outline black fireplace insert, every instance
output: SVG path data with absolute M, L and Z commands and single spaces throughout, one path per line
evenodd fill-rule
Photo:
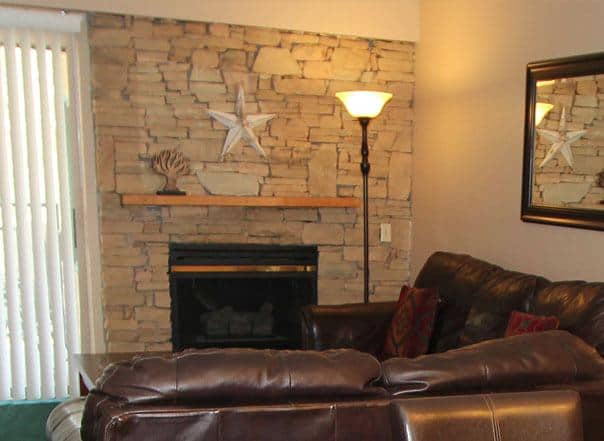
M 294 349 L 300 347 L 300 307 L 317 303 L 317 275 L 318 253 L 317 246 L 237 244 L 171 244 L 169 261 L 173 350 L 178 351 L 188 348 L 223 347 L 252 347 L 257 348 Z

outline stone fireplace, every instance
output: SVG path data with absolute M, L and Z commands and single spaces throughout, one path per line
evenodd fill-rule
M 411 43 L 232 25 L 121 15 L 91 14 L 89 25 L 93 82 L 92 88 L 100 203 L 103 288 L 102 296 L 107 346 L 108 351 L 172 350 L 171 300 L 169 278 L 170 244 L 310 245 L 319 247 L 316 300 L 319 305 L 362 302 L 362 212 L 361 208 L 213 206 L 135 206 L 121 203 L 123 194 L 153 194 L 162 187 L 165 179 L 151 171 L 151 156 L 166 148 L 176 148 L 191 160 L 191 173 L 178 179 L 178 187 L 191 195 L 209 195 L 219 183 L 222 187 L 252 180 L 260 198 L 304 197 L 359 198 L 363 192 L 359 165 L 361 134 L 358 122 L 349 117 L 333 95 L 339 90 L 372 89 L 393 92 L 394 98 L 369 127 L 371 173 L 369 177 L 371 301 L 393 300 L 408 279 L 411 224 L 411 175 L 415 46 Z M 249 146 L 237 145 L 222 162 L 219 157 L 227 133 L 224 127 L 211 120 L 206 109 L 234 112 L 237 85 L 243 82 L 248 113 L 275 113 L 276 117 L 255 131 L 268 158 L 259 157 Z M 380 224 L 391 224 L 392 242 L 379 241 Z M 224 333 L 224 322 L 215 316 L 207 319 Z M 255 303 L 256 313 L 265 312 L 270 307 Z M 197 171 L 206 178 L 203 185 L 198 178 Z
M 317 303 L 317 272 L 318 254 L 316 246 L 297 246 L 230 244 L 170 244 L 170 282 L 172 339 L 173 349 L 179 351 L 187 348 L 222 347 L 285 348 L 293 349 L 300 346 L 300 307 Z

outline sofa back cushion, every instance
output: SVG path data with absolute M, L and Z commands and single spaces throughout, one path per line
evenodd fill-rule
M 595 350 L 581 339 L 565 331 L 547 331 L 542 333 L 521 335 L 502 339 L 495 339 L 438 354 L 431 354 L 412 359 L 394 358 L 383 363 L 383 383 L 394 395 L 442 393 L 446 394 L 498 390 L 525 390 L 548 384 L 571 384 L 577 381 L 586 381 L 604 378 L 604 361 Z
M 493 273 L 481 288 L 477 291 L 460 338 L 460 345 L 474 344 L 485 340 L 503 337 L 512 311 L 527 311 L 530 300 L 536 291 L 537 277 L 529 275 L 502 270 Z
M 333 350 L 321 352 L 309 351 L 290 351 L 239 349 L 209 349 L 205 350 L 191 350 L 166 356 L 143 355 L 126 362 L 115 363 L 107 367 L 97 382 L 96 390 L 113 398 L 131 403 L 170 402 L 224 403 L 259 402 L 276 402 L 285 400 L 341 396 L 355 396 L 382 395 L 384 391 L 370 386 L 380 375 L 380 363 L 371 355 L 348 349 Z
M 495 317 L 505 317 L 502 322 L 492 326 L 487 322 L 479 329 L 475 326 L 470 330 L 471 339 L 478 341 L 495 336 L 499 332 L 503 335 L 509 314 L 514 309 L 526 310 L 537 289 L 547 283 L 546 279 L 504 270 L 497 266 L 470 256 L 445 252 L 436 252 L 426 262 L 416 279 L 415 286 L 422 288 L 437 288 L 442 301 L 438 312 L 430 345 L 429 352 L 441 352 L 458 347 L 470 312 L 475 305 L 477 315 L 485 311 Z
M 600 354 L 604 356 L 604 283 L 588 283 L 581 281 L 565 281 L 552 283 L 537 292 L 529 309 L 532 314 L 547 316 L 557 316 L 560 322 L 559 328 L 570 332 L 578 336 L 596 348 Z

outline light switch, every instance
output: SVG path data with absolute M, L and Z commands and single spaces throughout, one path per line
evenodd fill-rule
M 380 223 L 380 241 L 383 242 L 391 242 L 391 224 L 386 223 L 382 223 L 381 225 Z

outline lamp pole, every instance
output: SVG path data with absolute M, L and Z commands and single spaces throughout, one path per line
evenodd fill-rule
M 362 143 L 361 150 L 362 160 L 360 166 L 363 179 L 363 261 L 364 289 L 363 293 L 364 303 L 369 303 L 369 231 L 368 190 L 368 178 L 370 167 L 368 158 L 369 154 L 367 135 L 367 128 L 371 119 L 379 115 L 384 105 L 392 98 L 392 94 L 387 92 L 369 91 L 344 91 L 336 93 L 336 97 L 345 105 L 346 109 L 351 116 L 358 119 L 362 129 Z
M 368 158 L 369 153 L 367 135 L 367 130 L 370 118 L 366 117 L 359 118 L 359 122 L 362 128 L 362 143 L 361 150 L 362 160 L 360 166 L 363 179 L 363 248 L 364 282 L 364 303 L 369 303 L 369 224 L 368 201 L 368 177 L 370 169 L 370 166 Z

